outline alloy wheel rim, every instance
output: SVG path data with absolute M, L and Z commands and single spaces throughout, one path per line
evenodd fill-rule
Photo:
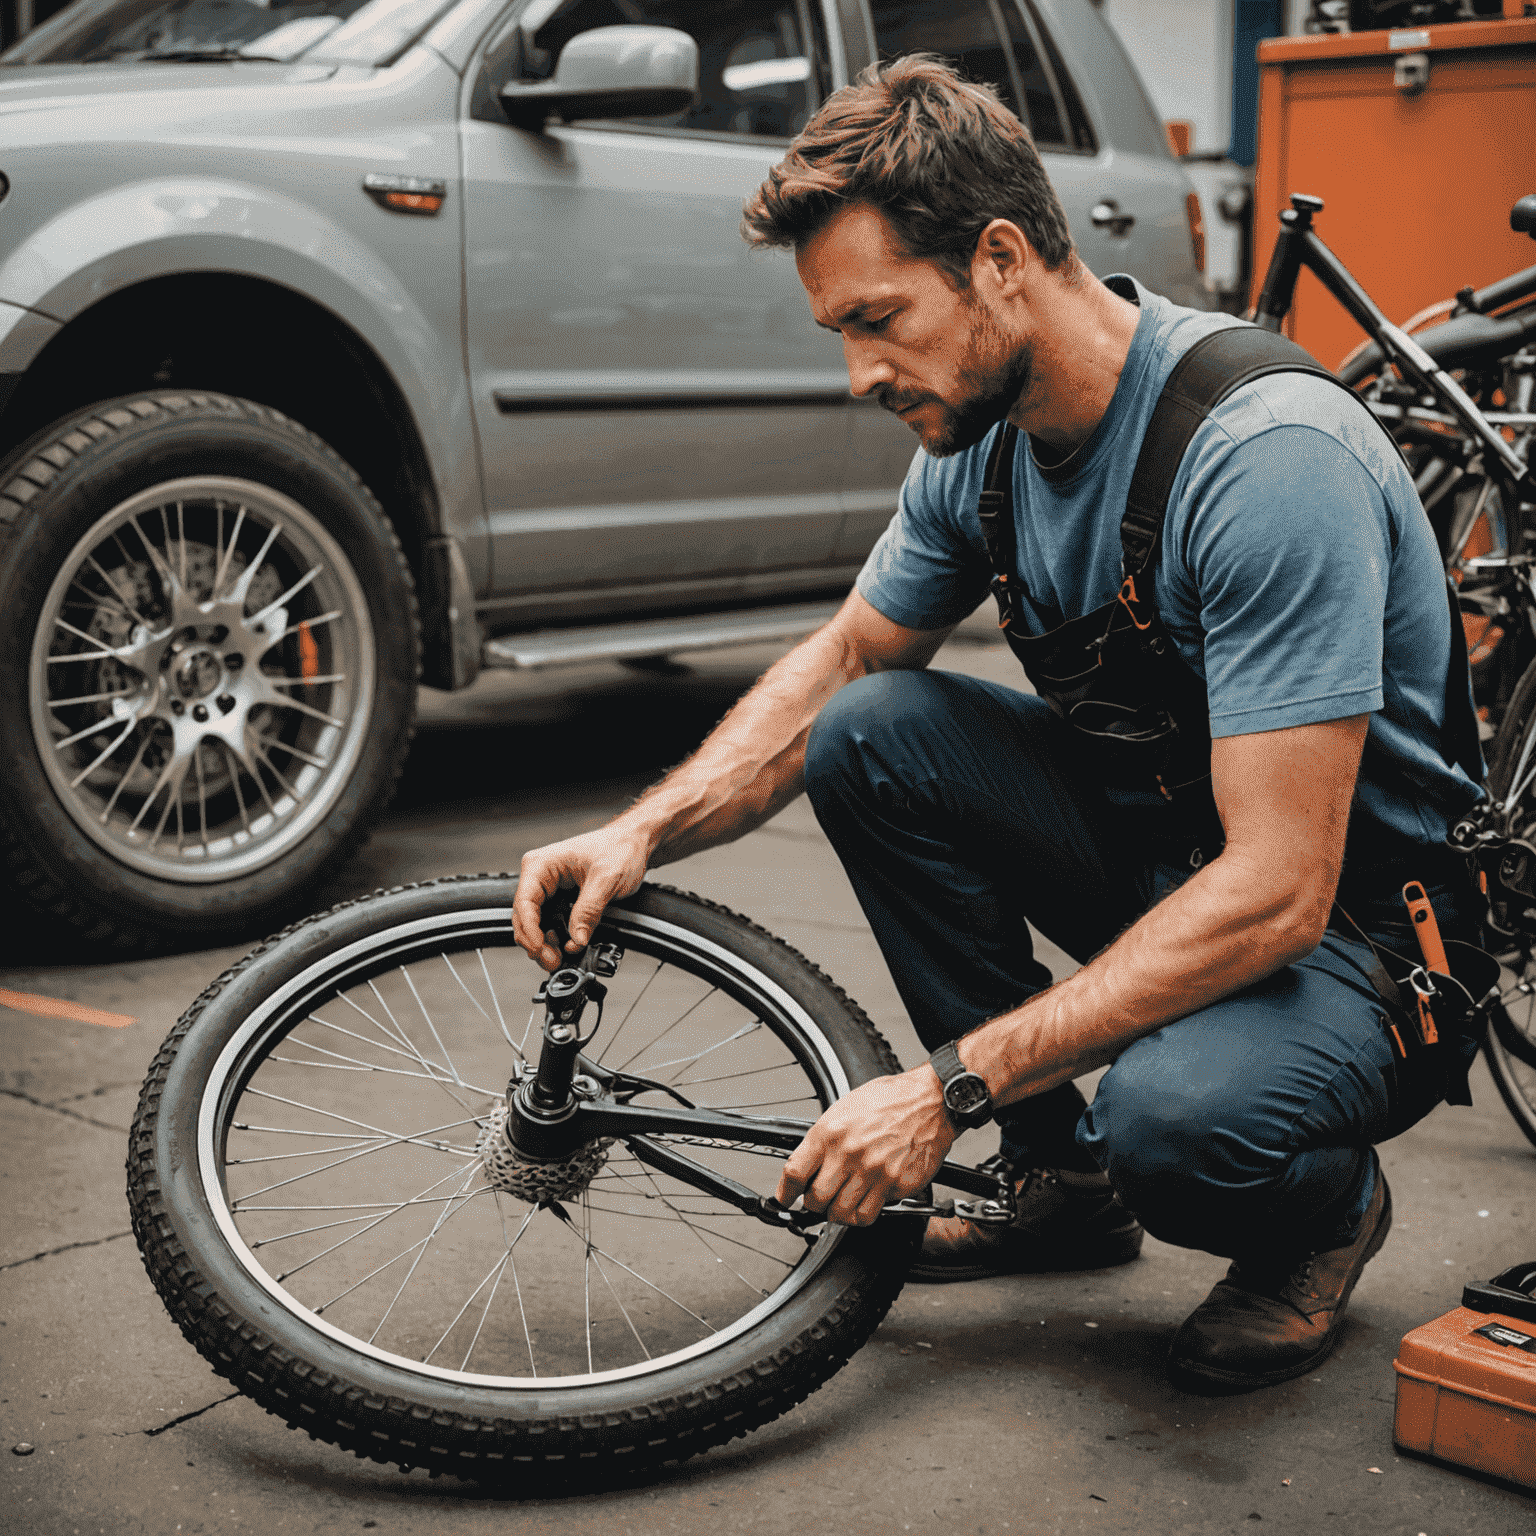
M 309 510 L 271 487 L 233 477 L 199 476 L 168 481 L 133 495 L 99 519 L 64 560 L 42 604 L 30 659 L 29 690 L 33 741 L 51 786 L 76 826 L 118 861 L 142 873 L 177 883 L 207 884 L 253 873 L 287 854 L 329 813 L 344 790 L 363 748 L 376 688 L 376 653 L 366 596 L 340 545 Z

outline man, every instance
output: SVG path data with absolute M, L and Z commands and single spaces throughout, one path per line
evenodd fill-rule
M 1448 823 L 1479 794 L 1446 747 L 1451 627 L 1433 535 L 1396 451 L 1360 404 L 1327 380 L 1283 372 L 1244 386 L 1214 409 L 1182 458 L 1151 583 L 1156 610 L 1209 702 L 1211 794 L 1226 844 L 1193 871 L 1183 823 L 1155 793 L 1108 782 L 1040 697 L 925 668 L 950 630 L 984 595 L 990 568 L 976 510 L 986 460 L 1005 418 L 1022 430 L 1011 473 L 1020 622 L 1035 635 L 1114 600 L 1121 578 L 1119 523 L 1133 466 L 1162 385 L 1190 345 L 1232 319 L 1182 310 L 1122 277 L 1100 283 L 1075 256 L 1060 206 L 1018 119 L 936 60 L 918 55 L 870 71 L 824 105 L 745 211 L 749 239 L 792 249 L 816 321 L 841 333 L 853 392 L 899 414 L 921 441 L 895 516 L 838 617 L 772 668 L 689 760 L 606 828 L 527 855 L 514 914 L 519 942 L 548 968 L 560 960 L 539 913 L 558 886 L 578 886 L 568 948 L 584 943 L 606 903 L 637 888 L 647 868 L 744 834 L 806 790 L 850 877 L 932 1063 L 861 1086 L 826 1112 L 787 1163 L 776 1195 L 856 1225 L 925 1185 L 957 1135 L 940 1080 L 979 1075 L 1017 1180 L 1020 1218 L 1003 1230 L 932 1220 L 915 1275 L 930 1280 L 1123 1263 L 1138 1254 L 1143 1232 L 1233 1258 L 1230 1272 L 1177 1333 L 1169 1362 L 1176 1381 L 1195 1390 L 1243 1390 L 1311 1370 L 1333 1344 L 1353 1284 L 1391 1226 L 1390 1196 L 1372 1147 L 1425 1113 L 1440 1091 L 1396 1075 L 1364 942 L 1330 916 L 1341 880 L 1353 920 L 1403 947 L 1402 881 L 1424 880 L 1445 929 L 1470 923 L 1471 900 L 1442 844 Z M 1029 922 L 1084 964 L 1060 985 L 1031 954 Z M 1109 1065 L 1090 1107 L 1072 1079 Z

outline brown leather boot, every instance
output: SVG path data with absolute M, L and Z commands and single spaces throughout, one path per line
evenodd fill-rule
M 1007 1226 L 982 1225 L 959 1218 L 929 1218 L 919 1258 L 907 1277 L 917 1283 L 941 1283 L 1006 1274 L 1101 1268 L 1127 1263 L 1140 1253 L 1144 1232 L 1134 1216 L 1120 1203 L 1106 1177 L 1054 1170 L 1032 1170 L 1015 1183 L 1018 1217 Z
M 1309 1255 L 1291 1267 L 1233 1263 L 1227 1274 L 1178 1330 L 1171 1347 L 1167 1370 L 1174 1384 L 1188 1391 L 1206 1394 L 1243 1391 L 1297 1377 L 1318 1365 L 1334 1347 L 1349 1297 L 1364 1267 L 1384 1244 L 1392 1219 L 1390 1190 L 1378 1164 L 1375 1189 L 1355 1240 L 1344 1247 Z

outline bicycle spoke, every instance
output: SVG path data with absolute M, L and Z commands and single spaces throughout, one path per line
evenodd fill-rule
M 371 1141 L 360 1141 L 342 1145 L 333 1145 L 325 1148 L 265 1155 L 254 1157 L 226 1158 L 223 1167 L 242 1166 L 353 1151 L 371 1143 Z M 242 1204 L 241 1210 L 248 1210 L 253 1208 Z
M 412 1279 L 430 1242 L 458 1209 L 464 1209 L 462 1205 L 456 1208 L 445 1206 L 429 1233 L 419 1244 L 421 1250 L 413 1261 L 405 1277 L 368 1340 L 370 1344 L 374 1342 Z M 478 1164 L 467 1173 L 457 1193 L 462 1196 L 479 1171 Z
M 663 963 L 659 958 L 651 974 L 644 983 L 615 1028 L 610 1035 L 597 1059 L 600 1065 L 605 1055 L 616 1043 L 618 1036 L 645 996 L 649 988 L 663 968 Z
M 409 1060 L 414 1060 L 426 1069 L 426 1075 L 434 1081 L 443 1082 L 449 1080 L 436 1074 L 437 1063 L 429 1063 L 415 1050 L 401 1050 L 394 1046 L 382 1044 L 309 1013 L 306 1020 L 347 1036 L 372 1049 L 379 1049 Z M 390 1039 L 395 1039 L 369 1015 L 343 994 L 338 994 L 341 1000 L 354 1008 Z
M 685 1066 L 762 1028 L 761 1021 L 754 1020 L 716 1043 L 688 1056 L 658 1063 L 648 1064 L 647 1072 L 656 1072 L 671 1066 Z M 669 1081 L 669 1085 L 676 1085 L 675 1078 Z
M 328 1171 L 333 1168 L 394 1145 L 414 1145 L 453 1155 L 465 1155 L 464 1149 L 425 1139 L 439 1131 L 462 1124 L 479 1122 L 473 1120 L 453 1122 L 424 1133 L 405 1136 L 396 1136 L 334 1112 L 323 1110 L 250 1086 L 245 1092 L 257 1097 L 270 1099 L 369 1131 L 380 1138 L 378 1145 L 321 1168 L 314 1169 L 290 1179 L 247 1194 L 244 1199 L 255 1198 L 270 1191 Z
M 413 996 L 424 1019 L 446 1062 L 455 1084 L 461 1088 L 465 1086 L 448 1050 L 442 1041 L 432 1017 L 428 1011 L 406 966 L 400 965 L 399 970 Z
M 592 1251 L 620 1268 L 698 1322 L 712 1334 L 718 1331 L 702 1317 L 672 1295 L 644 1277 L 613 1255 L 593 1245 Z M 548 1207 L 558 1216 L 562 1224 L 578 1242 L 584 1241 L 572 1224 L 569 1215 L 553 1205 Z
M 718 1263 L 726 1263 L 709 1245 L 699 1228 L 675 1205 L 669 1200 L 656 1181 L 654 1173 L 646 1168 L 646 1174 L 662 1203 L 675 1214 L 684 1227 L 694 1235 Z M 761 1295 L 761 1287 L 752 1284 L 732 1265 L 726 1265 L 734 1275 L 755 1295 Z M 738 1246 L 750 1247 L 744 1242 Z M 753 1252 L 763 1252 L 753 1248 Z
M 515 1259 L 511 1254 L 517 1239 L 508 1247 L 509 1264 L 512 1272 L 521 1323 L 523 1328 L 530 1366 L 530 1374 L 536 1379 L 538 1375 L 534 1355 L 531 1333 L 527 1321 L 524 1301 Z M 537 1207 L 529 1209 L 517 1236 L 520 1237 L 536 1213 Z
M 751 1068 L 738 1072 L 719 1074 L 713 1077 L 701 1079 L 682 1078 L 673 1081 L 671 1086 L 684 1087 L 694 1087 L 710 1085 L 721 1082 L 737 1080 L 774 1072 L 794 1069 L 798 1065 L 792 1059 L 770 1065 Z
M 485 1271 L 485 1277 L 468 1295 L 458 1312 L 453 1313 L 453 1320 L 442 1332 L 442 1337 L 421 1357 L 422 1367 L 442 1348 L 442 1341 L 459 1326 L 459 1320 L 475 1303 L 475 1299 L 489 1283 L 492 1289 L 485 1300 L 485 1312 L 481 1312 L 481 1327 L 485 1327 L 485 1314 L 496 1297 L 496 1285 L 501 1283 L 501 1272 L 507 1267 L 508 1253 L 501 1253 L 489 1269 Z M 475 1339 L 470 1339 L 470 1353 L 475 1349 Z M 475 1329 L 475 1338 L 479 1339 L 479 1329 Z M 493 1275 L 497 1283 L 492 1285 Z
M 593 1262 L 610 1295 L 617 1306 L 643 1354 L 648 1361 L 654 1358 L 647 1347 L 630 1314 L 599 1261 L 594 1257 Z M 588 1203 L 588 1224 L 590 1230 L 590 1203 L 585 1201 L 584 1195 L 584 1203 Z M 590 1363 L 590 1328 L 589 1330 L 589 1365 Z
M 501 1009 L 489 972 L 485 958 L 483 948 L 477 948 L 476 952 L 496 1014 L 496 1021 L 504 1038 L 521 1060 L 527 1060 L 521 1048 L 512 1040 Z
M 288 1042 L 334 1058 L 337 1063 L 346 1063 L 340 1070 L 386 1073 L 414 1078 L 419 1080 L 438 1082 L 443 1080 L 428 1072 L 412 1072 L 402 1068 L 389 1067 L 360 1061 L 290 1035 Z M 300 1059 L 275 1056 L 270 1059 L 304 1067 L 318 1068 L 331 1065 L 327 1063 L 306 1062 Z M 495 1091 L 461 1082 L 460 1086 L 491 1099 L 497 1096 Z M 313 1022 L 324 1023 L 310 1016 Z M 392 1048 L 373 1046 L 387 1050 Z M 397 1050 L 396 1055 L 405 1055 Z
M 638 1051 L 632 1054 L 617 1070 L 622 1072 L 647 1050 L 653 1048 L 669 1034 L 719 991 L 718 986 L 711 986 L 708 991 L 681 1014 L 670 1024 Z M 663 1066 L 672 1064 L 662 1062 Z
M 586 1191 L 582 1192 L 582 1205 L 584 1216 L 584 1229 L 583 1238 L 585 1245 L 583 1276 L 586 1354 L 589 1374 L 594 1370 L 592 1351 L 591 1322 L 590 1277 L 592 1254 L 592 1246 L 590 1230 L 590 1210 L 587 1204 Z
M 436 1224 L 431 1233 L 401 1251 L 313 1310 L 319 1314 L 354 1292 L 417 1248 L 428 1242 L 437 1229 Z M 281 1283 L 303 1269 L 372 1231 L 376 1227 L 410 1205 L 419 1202 L 412 1200 L 400 1204 L 388 1211 L 357 1233 L 353 1234 L 289 1271 L 275 1277 Z M 455 1176 L 451 1172 L 436 1182 L 440 1184 Z M 458 1199 L 460 1195 L 444 1197 L 446 1203 Z M 486 1192 L 483 1188 L 476 1193 Z

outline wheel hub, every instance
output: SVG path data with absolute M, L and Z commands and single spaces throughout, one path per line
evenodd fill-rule
M 190 702 L 205 699 L 219 686 L 224 674 L 222 659 L 210 645 L 200 644 L 183 648 L 180 653 L 171 658 L 170 676 L 173 689 L 183 701 Z
M 488 1183 L 531 1204 L 574 1198 L 582 1193 L 605 1164 L 614 1138 L 601 1138 L 578 1149 L 570 1158 L 555 1163 L 530 1160 L 513 1147 L 506 1133 L 507 1107 L 504 1097 L 496 1102 L 475 1146 Z

